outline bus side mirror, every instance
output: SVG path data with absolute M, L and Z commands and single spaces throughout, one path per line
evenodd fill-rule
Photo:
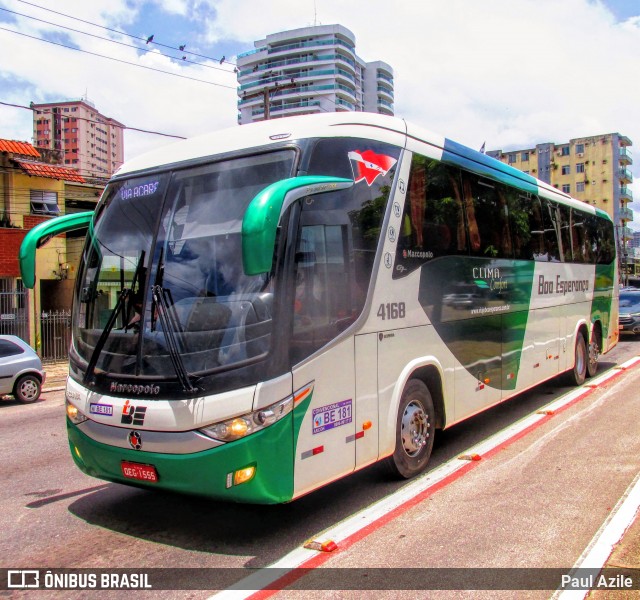
M 55 236 L 66 232 L 89 227 L 91 224 L 94 212 L 90 212 L 74 213 L 57 217 L 39 224 L 30 230 L 25 237 L 19 249 L 19 262 L 21 274 L 24 285 L 28 288 L 33 288 L 35 284 L 35 258 L 36 250 L 44 245 Z
M 288 207 L 301 197 L 349 188 L 354 184 L 353 180 L 327 176 L 301 176 L 282 180 L 268 186 L 258 193 L 250 203 L 245 213 L 242 224 L 242 257 L 244 273 L 248 275 L 256 275 L 271 272 L 276 237 L 276 233 L 280 217 Z

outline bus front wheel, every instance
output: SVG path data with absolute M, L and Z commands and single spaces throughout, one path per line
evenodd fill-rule
M 399 406 L 397 418 L 395 451 L 387 460 L 387 464 L 390 470 L 395 476 L 403 478 L 411 478 L 424 470 L 428 462 L 433 447 L 435 427 L 435 413 L 432 398 L 428 388 L 420 379 L 410 379 L 403 392 Z

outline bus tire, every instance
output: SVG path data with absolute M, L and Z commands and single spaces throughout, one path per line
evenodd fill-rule
M 585 382 L 587 371 L 587 365 L 589 361 L 584 336 L 580 333 L 578 333 L 576 339 L 574 354 L 574 366 L 567 374 L 570 385 L 580 386 Z
M 432 398 L 427 386 L 420 379 L 410 379 L 407 384 L 402 394 L 397 417 L 395 451 L 387 460 L 387 466 L 394 476 L 408 479 L 422 472 L 426 467 L 433 447 L 435 428 L 435 413 Z
M 590 344 L 588 350 L 587 373 L 587 377 L 591 378 L 595 375 L 598 369 L 598 360 L 600 352 L 600 337 L 598 328 L 594 328 Z

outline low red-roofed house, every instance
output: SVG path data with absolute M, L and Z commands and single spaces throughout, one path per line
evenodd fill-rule
M 32 293 L 24 289 L 20 276 L 18 257 L 19 248 L 28 230 L 43 221 L 59 215 L 94 209 L 103 187 L 87 183 L 76 169 L 46 163 L 35 147 L 28 142 L 0 139 L 0 334 L 15 334 L 26 340 L 46 358 L 59 358 L 59 338 L 68 335 L 57 326 L 52 330 L 46 322 L 53 312 L 70 311 L 72 290 L 83 241 L 83 237 L 58 236 L 38 250 L 36 261 L 36 285 Z M 59 319 L 66 324 L 68 319 Z M 63 355 L 67 345 L 63 344 Z

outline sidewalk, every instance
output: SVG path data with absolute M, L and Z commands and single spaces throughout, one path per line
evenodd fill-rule
M 68 374 L 68 360 L 63 361 L 46 363 L 43 364 L 43 368 L 47 375 L 44 387 L 42 392 L 50 392 L 65 389 L 66 385 L 66 381 Z
M 612 552 L 604 566 L 608 568 L 640 569 L 640 514 L 637 514 L 635 520 L 625 533 L 618 543 L 614 547 Z M 640 598 L 640 590 L 632 590 L 624 592 L 617 590 L 600 590 L 589 592 L 588 600 L 617 600 L 621 598 L 621 593 L 626 598 Z

